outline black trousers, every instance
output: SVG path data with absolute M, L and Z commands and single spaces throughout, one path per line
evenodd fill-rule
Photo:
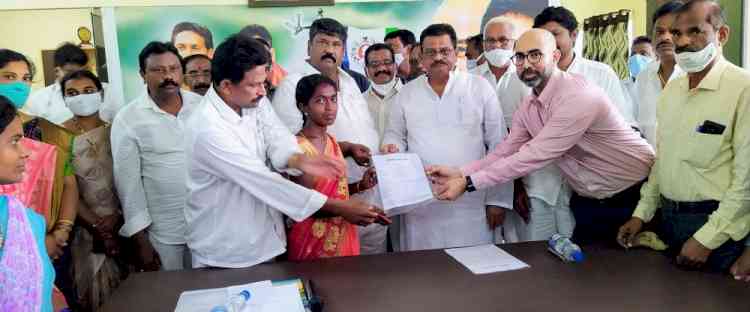
M 599 243 L 616 244 L 616 239 L 619 228 L 630 219 L 634 210 L 637 205 L 640 198 L 640 191 L 641 187 L 645 181 L 642 181 L 615 195 L 609 198 L 603 199 L 597 199 L 584 197 L 574 192 L 571 197 L 570 203 L 570 207 L 576 221 L 576 225 L 573 234 L 572 240 L 580 245 L 584 245 L 594 243 Z

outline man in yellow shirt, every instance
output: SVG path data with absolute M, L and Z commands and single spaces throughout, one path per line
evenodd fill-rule
M 657 157 L 647 183 L 642 187 L 641 199 L 630 220 L 619 229 L 618 242 L 628 248 L 645 221 L 650 221 L 657 209 L 661 209 L 663 230 L 661 236 L 676 256 L 677 264 L 690 269 L 705 268 L 714 271 L 726 272 L 745 250 L 745 237 L 750 229 L 750 73 L 726 61 L 721 54 L 721 48 L 728 40 L 730 29 L 726 24 L 721 7 L 712 0 L 692 0 L 678 10 L 676 19 L 670 28 L 676 47 L 676 62 L 688 74 L 668 83 L 658 101 Z

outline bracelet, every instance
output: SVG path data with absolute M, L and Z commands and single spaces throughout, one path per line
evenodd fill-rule
M 56 226 L 54 231 L 63 231 L 68 233 L 72 231 L 72 226 L 63 225 L 61 226 Z
M 61 219 L 56 222 L 56 225 L 68 225 L 72 227 L 74 224 L 75 223 L 69 220 L 63 219 Z

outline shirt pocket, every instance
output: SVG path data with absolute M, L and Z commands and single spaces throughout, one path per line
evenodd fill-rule
M 685 162 L 697 168 L 708 169 L 713 161 L 716 160 L 721 152 L 723 143 L 726 138 L 727 133 L 730 133 L 729 129 L 726 129 L 723 134 L 711 134 L 701 133 L 694 129 L 692 135 L 690 136 L 691 148 L 686 150 Z

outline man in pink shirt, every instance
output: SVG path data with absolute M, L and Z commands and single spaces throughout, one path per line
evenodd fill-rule
M 533 94 L 525 98 L 514 116 L 510 135 L 490 154 L 484 158 L 459 168 L 443 166 L 429 166 L 426 171 L 438 184 L 438 198 L 442 200 L 454 200 L 466 191 L 470 192 L 510 181 L 553 163 L 559 166 L 566 180 L 575 192 L 570 205 L 577 223 L 573 236 L 580 244 L 598 240 L 615 241 L 619 225 L 628 220 L 638 202 L 640 187 L 648 175 L 654 160 L 654 150 L 625 121 L 603 90 L 580 76 L 560 71 L 556 65 L 560 58 L 553 35 L 544 29 L 532 29 L 521 36 L 515 48 L 514 62 L 520 79 L 533 89 Z

